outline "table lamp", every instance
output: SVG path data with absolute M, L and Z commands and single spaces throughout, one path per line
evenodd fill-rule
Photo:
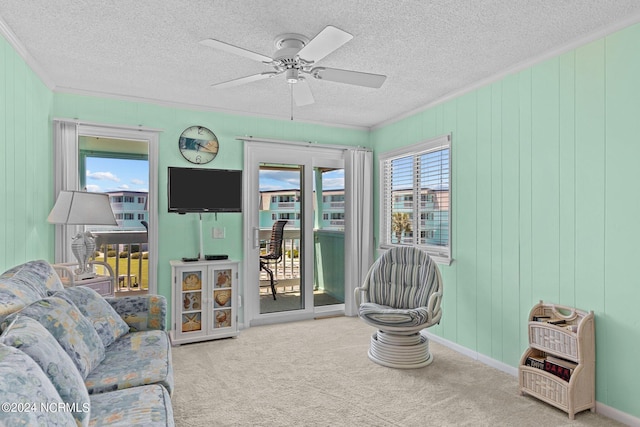
M 56 202 L 47 219 L 48 223 L 70 225 L 117 225 L 107 194 L 103 193 L 76 191 L 60 191 Z M 96 277 L 88 263 L 93 255 L 96 248 L 95 239 L 91 232 L 85 230 L 73 237 L 72 251 L 78 262 L 78 267 L 75 271 L 76 279 L 86 279 Z

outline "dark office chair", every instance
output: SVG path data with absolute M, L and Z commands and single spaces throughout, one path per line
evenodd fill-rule
M 260 269 L 266 271 L 270 278 L 270 285 L 274 301 L 276 298 L 276 292 L 274 284 L 274 275 L 272 270 L 269 266 L 270 261 L 275 261 L 276 265 L 281 260 L 283 253 L 282 254 L 283 238 L 283 229 L 288 221 L 286 220 L 279 220 L 273 223 L 271 238 L 269 244 L 269 253 L 260 256 Z

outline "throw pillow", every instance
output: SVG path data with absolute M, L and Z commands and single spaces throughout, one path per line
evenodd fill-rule
M 12 279 L 20 281 L 33 287 L 38 292 L 41 297 L 47 297 L 47 291 L 57 291 L 65 289 L 58 275 L 52 265 L 48 262 L 44 260 L 34 260 L 11 268 L 3 273 L 1 279 Z
M 0 393 L 4 405 L 10 405 L 4 410 L 0 411 L 0 426 L 16 426 L 21 425 L 36 426 L 62 426 L 67 427 L 76 424 L 70 412 L 57 410 L 59 404 L 64 404 L 53 385 L 36 362 L 27 355 L 16 348 L 0 344 Z M 31 406 L 25 408 L 26 403 Z M 53 408 L 51 411 L 46 408 Z
M 105 357 L 105 351 L 103 343 L 89 320 L 71 303 L 61 298 L 55 297 L 48 297 L 37 301 L 10 316 L 6 320 L 11 322 L 16 315 L 24 315 L 32 318 L 40 323 L 51 333 L 75 364 L 84 379 Z
M 0 343 L 17 348 L 32 358 L 40 367 L 48 377 L 62 399 L 67 404 L 78 425 L 87 426 L 89 422 L 89 412 L 90 398 L 82 377 L 71 359 L 51 334 L 37 321 L 25 316 L 17 316 L 0 337 Z
M 129 327 L 108 302 L 99 294 L 93 289 L 81 286 L 76 287 L 71 287 L 57 293 L 54 295 L 63 298 L 74 304 L 93 325 L 105 347 L 111 344 L 121 336 L 129 332 Z

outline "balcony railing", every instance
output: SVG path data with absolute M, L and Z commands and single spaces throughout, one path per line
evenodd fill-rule
M 314 275 L 314 288 L 330 293 L 339 299 L 344 300 L 344 231 L 340 230 L 320 229 L 314 231 L 314 253 L 315 258 L 314 267 L 316 271 Z M 300 230 L 284 228 L 283 241 L 283 257 L 277 264 L 272 263 L 274 279 L 286 283 L 291 279 L 300 279 Z M 271 235 L 271 229 L 261 229 L 259 236 L 264 252 L 268 251 L 269 242 Z M 260 281 L 269 281 L 267 273 L 260 270 Z
M 106 262 L 111 266 L 117 279 L 115 286 L 116 296 L 120 292 L 126 292 L 135 291 L 139 292 L 148 291 L 148 235 L 146 231 L 107 231 L 102 232 L 92 232 L 96 237 L 96 244 L 99 254 L 95 259 Z

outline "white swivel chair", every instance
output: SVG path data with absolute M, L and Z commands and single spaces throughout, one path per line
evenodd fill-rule
M 429 350 L 427 337 L 420 331 L 437 323 L 441 320 L 442 279 L 437 265 L 425 251 L 409 246 L 391 248 L 375 261 L 368 273 L 362 286 L 355 289 L 355 298 L 360 318 L 370 325 L 379 329 L 372 334 L 369 354 L 369 358 L 379 364 L 394 368 L 417 368 L 429 365 L 434 360 Z

